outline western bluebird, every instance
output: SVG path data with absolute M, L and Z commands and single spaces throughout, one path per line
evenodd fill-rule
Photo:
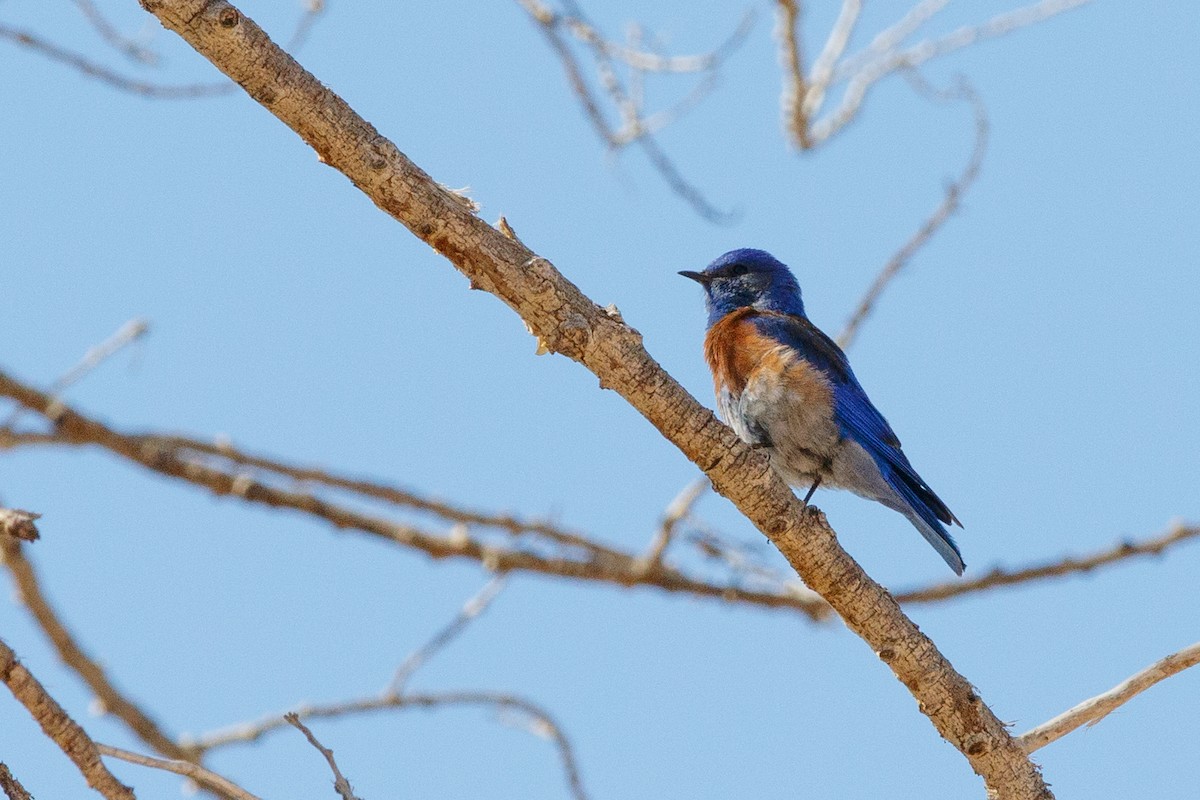
M 911 466 L 896 435 L 861 387 L 840 348 L 807 318 L 797 281 L 785 265 L 763 250 L 739 249 L 723 254 L 701 272 L 679 272 L 705 287 L 708 327 L 703 352 L 712 372 L 719 413 L 745 443 L 769 449 L 773 467 L 793 486 L 808 487 L 805 504 L 819 485 L 849 490 L 904 514 L 959 576 L 966 565 L 944 524 L 961 524 Z

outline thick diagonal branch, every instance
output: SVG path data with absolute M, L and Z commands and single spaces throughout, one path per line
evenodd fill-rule
M 943 736 L 960 750 L 994 793 L 1003 798 L 1051 798 L 1036 766 L 965 680 L 880 587 L 843 551 L 819 510 L 805 510 L 761 454 L 748 448 L 660 367 L 644 349 L 639 334 L 586 297 L 545 259 L 486 224 L 458 197 L 435 182 L 335 94 L 278 47 L 235 7 L 221 0 L 143 0 L 143 6 L 200 52 L 313 147 L 323 162 L 340 171 L 379 206 L 453 263 L 476 287 L 491 292 L 515 310 L 547 349 L 582 363 L 599 377 L 602 386 L 615 390 L 708 475 L 716 490 L 730 499 L 777 546 L 809 586 L 820 593 L 893 670 Z
M 109 800 L 136 800 L 133 791 L 114 777 L 103 764 L 95 743 L 20 662 L 9 646 L 0 640 L 0 679 L 40 725 L 47 736 L 53 740 L 75 764 L 91 787 Z

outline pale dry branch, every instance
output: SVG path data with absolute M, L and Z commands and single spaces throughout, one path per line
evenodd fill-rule
M 810 590 L 795 576 L 790 577 L 781 570 L 764 563 L 764 553 L 755 543 L 733 542 L 712 528 L 694 519 L 685 539 L 707 560 L 721 564 L 728 569 L 733 583 L 743 588 L 755 588 L 786 592 L 800 599 L 817 602 L 820 596 Z
M 837 343 L 844 349 L 852 344 L 861 326 L 873 311 L 881 295 L 894 279 L 910 262 L 913 257 L 960 208 L 963 197 L 978 178 L 986 151 L 989 132 L 989 124 L 985 107 L 975 91 L 965 80 L 960 78 L 957 85 L 948 90 L 938 90 L 931 87 L 913 71 L 908 75 L 916 90 L 935 100 L 969 102 L 974 114 L 974 143 L 969 159 L 958 177 L 945 188 L 942 200 L 911 237 L 889 259 L 865 293 L 837 339 Z
M 942 583 L 923 588 L 896 592 L 895 597 L 901 603 L 930 603 L 1004 587 L 1089 573 L 1099 568 L 1127 561 L 1136 557 L 1159 556 L 1168 549 L 1193 539 L 1200 538 L 1200 525 L 1187 525 L 1176 523 L 1164 534 L 1139 541 L 1122 541 L 1111 547 L 1086 556 L 1066 556 L 1043 563 L 1016 569 L 996 568 L 976 579 Z
M 229 800 L 262 800 L 256 796 L 238 786 L 231 781 L 191 761 L 157 758 L 140 754 L 103 744 L 97 742 L 96 747 L 100 754 L 130 763 L 177 774 L 188 778 L 197 784 Z
M 32 796 L 12 773 L 5 763 L 0 762 L 0 791 L 3 791 L 8 800 L 35 800 Z
M 479 707 L 522 714 L 536 722 L 532 731 L 554 743 L 569 787 L 575 800 L 586 800 L 586 795 L 573 745 L 561 727 L 547 711 L 531 701 L 513 694 L 485 691 L 452 691 L 454 692 L 401 694 L 389 692 L 358 699 L 334 703 L 302 706 L 291 713 L 301 720 L 341 718 L 354 715 L 392 710 L 424 709 L 431 710 L 458 706 Z M 289 725 L 285 715 L 272 715 L 253 722 L 243 723 L 186 740 L 188 745 L 205 752 L 237 744 L 252 743 Z
M 89 786 L 109 800 L 136 800 L 133 791 L 110 773 L 101 760 L 97 745 L 88 735 L 67 713 L 20 661 L 9 646 L 0 639 L 0 678 L 16 698 L 29 712 L 45 733 L 74 762 Z
M 13 509 L 0 507 L 0 545 L 7 546 L 11 540 L 16 545 L 16 540 L 29 541 L 36 541 L 40 535 L 35 521 L 40 518 L 40 514 L 19 509 Z
M 707 479 L 702 477 L 686 485 L 667 506 L 655 536 L 642 559 L 648 567 L 661 564 L 666 551 L 675 535 L 677 528 L 691 513 L 693 507 L 712 485 Z
M 666 56 L 633 46 L 617 44 L 601 34 L 574 0 L 564 0 L 566 13 L 555 12 L 538 0 L 516 0 L 537 26 L 562 64 L 572 91 L 576 96 L 593 128 L 608 148 L 616 151 L 636 142 L 671 189 L 705 219 L 717 223 L 727 223 L 736 219 L 736 212 L 723 211 L 714 206 L 694 184 L 687 180 L 654 139 L 654 134 L 696 106 L 715 86 L 717 71 L 726 57 L 743 42 L 753 24 L 753 14 L 747 14 L 727 40 L 708 53 L 690 56 Z M 662 111 L 648 114 L 643 107 L 641 87 L 647 74 L 684 74 L 702 74 L 699 82 L 677 103 Z M 611 124 L 607 119 L 601 94 L 592 88 L 564 32 L 590 51 L 600 86 L 620 118 L 620 125 Z M 621 79 L 617 64 L 623 65 L 629 73 L 628 81 Z M 641 33 L 635 33 L 632 41 L 637 42 Z
M 860 16 L 862 8 L 862 0 L 843 0 L 842 6 L 824 47 L 812 67 L 808 88 L 803 97 L 805 119 L 812 119 L 819 111 L 824 101 L 825 94 L 833 78 L 835 66 L 844 53 Z
M 409 655 L 396 671 L 387 690 L 394 693 L 402 693 L 412 675 L 440 651 L 465 631 L 470 624 L 486 611 L 507 585 L 507 576 L 499 575 L 490 580 L 483 588 L 466 602 L 455 617 L 422 646 Z
M 315 736 L 310 729 L 301 722 L 297 714 L 293 713 L 284 714 L 285 721 L 302 732 L 309 742 L 326 760 L 334 776 L 334 787 L 339 796 L 345 800 L 361 800 L 353 792 L 351 785 L 341 772 L 337 764 L 332 750 L 324 746 Z
M 886 31 L 862 53 L 847 58 L 833 70 L 829 85 L 845 82 L 846 88 L 838 107 L 818 120 L 812 116 L 809 135 L 813 145 L 829 139 L 856 118 L 869 91 L 881 80 L 899 71 L 916 68 L 932 59 L 958 50 L 984 40 L 1000 37 L 1086 4 L 1091 0 L 1041 0 L 1024 7 L 995 16 L 981 24 L 961 27 L 947 35 L 922 41 L 909 47 L 901 47 L 903 37 L 897 38 L 898 34 L 911 35 L 945 3 L 920 3 L 899 23 Z
M 1089 699 L 1018 737 L 1020 743 L 1029 753 L 1039 749 L 1084 725 L 1095 725 L 1113 711 L 1153 685 L 1186 669 L 1200 663 L 1200 641 L 1164 658 L 1132 676 L 1106 692 Z
M 889 666 L 942 737 L 958 749 L 999 800 L 1044 800 L 1053 796 L 1032 761 L 970 684 L 903 613 L 893 599 L 841 548 L 820 510 L 804 506 L 771 468 L 767 456 L 745 445 L 664 371 L 647 353 L 637 332 L 586 297 L 547 261 L 479 218 L 418 167 L 335 94 L 273 43 L 261 28 L 225 0 L 141 0 L 147 8 L 316 150 L 321 162 L 340 171 L 378 205 L 461 270 L 473 285 L 498 297 L 514 309 L 545 348 L 583 364 L 599 378 L 601 386 L 616 391 L 709 476 L 715 489 L 726 497 L 777 546 L 807 585 L 824 597 L 848 625 Z
M 923 0 L 910 8 L 900 20 L 877 34 L 865 49 L 843 60 L 836 65 L 831 80 L 844 80 L 863 69 L 866 64 L 892 52 L 946 6 L 951 0 Z
M 785 124 L 795 144 L 804 151 L 813 146 L 809 134 L 810 122 L 807 115 L 806 98 L 808 94 L 808 86 L 803 57 L 802 34 L 800 27 L 801 11 L 799 0 L 777 0 L 777 20 L 776 33 L 781 43 L 781 59 L 784 70 L 784 85 L 781 103 Z
M 53 383 L 49 389 L 49 393 L 56 396 L 85 377 L 109 358 L 128 345 L 138 340 L 150 330 L 147 321 L 135 318 L 125 323 L 109 337 L 97 345 L 89 349 L 79 361 Z M 0 424 L 0 428 L 12 428 L 19 420 L 23 411 L 19 406 Z
M 87 654 L 63 623 L 42 591 L 36 571 L 25 555 L 23 546 L 17 541 L 0 542 L 0 558 L 13 577 L 20 600 L 51 642 L 62 662 L 79 675 L 95 695 L 104 711 L 123 721 L 140 739 L 160 753 L 173 759 L 196 760 L 197 754 L 180 747 L 147 712 L 118 689 L 97 661 Z

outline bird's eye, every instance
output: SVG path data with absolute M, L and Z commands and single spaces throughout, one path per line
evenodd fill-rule
M 731 277 L 736 277 L 744 275 L 749 271 L 745 264 L 733 264 L 729 269 L 728 274 Z

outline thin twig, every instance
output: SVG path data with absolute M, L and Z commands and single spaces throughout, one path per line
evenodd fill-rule
M 512 694 L 486 691 L 457 691 L 455 692 L 408 694 L 386 693 L 359 699 L 327 704 L 303 706 L 292 712 L 300 720 L 339 718 L 358 714 L 390 710 L 419 709 L 435 709 L 452 706 L 469 706 L 519 712 L 536 721 L 535 732 L 554 742 L 569 786 L 576 800 L 587 800 L 573 746 L 561 728 L 547 711 L 531 701 Z M 232 745 L 255 742 L 289 724 L 284 715 L 266 717 L 254 722 L 244 723 L 186 740 L 188 745 L 205 752 Z
M 317 20 L 326 10 L 325 0 L 305 0 L 305 10 L 299 19 L 286 47 L 292 53 L 299 51 L 305 44 Z
M 1164 658 L 1132 676 L 1106 692 L 1084 701 L 1069 710 L 1021 735 L 1018 740 L 1027 752 L 1033 752 L 1084 725 L 1095 725 L 1114 710 L 1157 683 L 1188 668 L 1200 663 L 1200 641 Z
M 938 231 L 960 207 L 963 197 L 978 177 L 986 151 L 989 131 L 989 125 L 985 107 L 973 88 L 962 77 L 952 89 L 937 90 L 927 84 L 915 72 L 908 75 L 916 90 L 933 99 L 945 101 L 965 101 L 970 103 L 974 114 L 975 128 L 974 144 L 968 161 L 957 179 L 946 187 L 941 202 L 903 246 L 889 259 L 866 292 L 836 340 L 844 350 L 852 344 L 862 324 L 872 312 L 879 298 L 892 281 L 910 262 L 913 257 Z
M 161 770 L 184 776 L 194 781 L 199 785 L 231 800 L 262 800 L 225 778 L 190 761 L 157 758 L 136 753 L 96 742 L 96 749 L 103 755 L 138 765 Z
M 96 744 L 88 735 L 67 713 L 20 661 L 8 645 L 0 639 L 0 679 L 40 725 L 45 734 L 56 743 L 74 763 L 90 786 L 109 800 L 136 800 L 133 791 L 118 780 L 103 764 Z
M 25 555 L 23 546 L 17 541 L 0 542 L 0 558 L 13 576 L 20 600 L 49 639 L 63 663 L 79 675 L 95 695 L 104 711 L 120 719 L 145 743 L 169 758 L 196 761 L 198 754 L 179 746 L 148 713 L 118 689 L 97 661 L 86 653 L 63 623 L 43 593 L 35 569 Z
M 38 35 L 5 25 L 0 25 L 0 39 L 6 39 L 60 63 L 66 64 L 85 75 L 96 79 L 118 90 L 150 98 L 163 99 L 190 99 L 230 94 L 236 91 L 238 87 L 229 82 L 165 85 L 149 82 L 123 75 L 84 56 L 55 44 Z
M 141 319 L 136 318 L 126 322 L 104 341 L 89 349 L 77 363 L 55 380 L 48 390 L 50 394 L 57 396 L 92 372 L 106 360 L 128 345 L 136 341 L 149 331 L 148 323 Z M 20 418 L 24 410 L 18 407 L 0 424 L 0 428 L 12 428 Z
M 785 123 L 796 145 L 805 151 L 813 145 L 809 134 L 810 122 L 807 116 L 805 100 L 808 90 L 803 60 L 802 35 L 800 28 L 801 10 L 799 0 L 777 0 L 778 11 L 777 32 L 781 44 L 784 73 L 784 87 L 781 102 Z
M 333 751 L 322 744 L 315 736 L 310 729 L 301 722 L 297 714 L 293 713 L 284 714 L 285 721 L 302 732 L 313 747 L 318 750 L 326 760 L 334 776 L 334 789 L 345 800 L 360 800 L 353 792 L 351 785 L 341 772 L 335 760 Z
M 835 69 L 830 84 L 847 83 L 847 87 L 837 108 L 821 118 L 811 122 L 810 135 L 815 144 L 826 141 L 855 119 L 870 89 L 883 79 L 899 71 L 915 68 L 930 60 L 987 39 L 999 37 L 1086 4 L 1091 0 L 1042 0 L 1030 5 L 995 16 L 981 24 L 962 27 L 942 37 L 926 40 L 907 48 L 899 49 L 899 41 L 893 37 L 886 42 L 895 44 L 894 48 L 880 50 L 873 42 L 865 52 L 870 55 L 857 54 L 846 59 Z M 920 3 L 901 22 L 917 20 L 914 30 L 945 4 Z
M 559 59 L 572 89 L 597 134 L 612 151 L 637 143 L 669 187 L 705 219 L 722 225 L 734 221 L 738 214 L 719 209 L 706 199 L 701 190 L 686 178 L 653 138 L 653 134 L 695 107 L 714 88 L 717 71 L 724 59 L 744 41 L 753 23 L 753 14 L 746 14 L 729 38 L 711 52 L 696 56 L 666 56 L 611 42 L 589 21 L 575 0 L 563 0 L 566 13 L 557 13 L 538 0 L 516 0 L 536 24 Z M 641 86 L 645 75 L 656 73 L 699 73 L 704 76 L 679 102 L 664 111 L 648 114 L 643 110 Z M 620 117 L 620 126 L 614 126 L 606 118 L 600 93 L 593 90 L 562 31 L 566 32 L 590 50 L 600 85 Z M 618 61 L 631 75 L 628 88 L 618 73 Z
M 122 54 L 136 62 L 147 65 L 157 65 L 160 59 L 157 53 L 120 33 L 96 7 L 91 0 L 72 0 L 91 25 L 106 43 Z
M 1016 569 L 995 568 L 978 578 L 937 584 L 924 588 L 897 592 L 893 594 L 899 602 L 907 604 L 936 602 L 1006 586 L 1011 586 L 1050 579 L 1089 573 L 1099 568 L 1143 556 L 1159 556 L 1168 549 L 1192 539 L 1200 538 L 1200 525 L 1186 525 L 1176 522 L 1166 533 L 1140 541 L 1123 541 L 1109 548 L 1084 556 L 1066 556 L 1043 563 Z
M 707 478 L 701 477 L 684 486 L 667 506 L 655 536 L 643 557 L 644 563 L 648 566 L 660 565 L 680 523 L 689 516 L 693 507 L 712 485 Z
M 0 791 L 3 791 L 8 800 L 35 800 L 32 796 L 12 773 L 6 764 L 0 761 Z
M 616 559 L 626 557 L 621 552 L 549 523 L 533 519 L 526 519 L 507 514 L 494 514 L 464 507 L 424 496 L 400 487 L 367 480 L 336 475 L 318 468 L 289 465 L 241 450 L 228 441 L 212 443 L 181 436 L 142 435 L 136 438 L 140 445 L 171 450 L 181 457 L 189 457 L 193 454 L 212 456 L 236 465 L 288 478 L 300 484 L 319 484 L 365 497 L 432 514 L 453 523 L 497 528 L 515 536 L 534 535 L 560 545 L 579 548 Z
M 844 80 L 863 69 L 866 64 L 894 50 L 948 4 L 951 0 L 923 0 L 910 8 L 900 20 L 877 34 L 865 49 L 842 60 L 836 67 L 831 80 L 836 81 Z
M 845 51 L 861 13 L 863 0 L 844 0 L 838 17 L 822 51 L 813 65 L 808 87 L 803 98 L 804 112 L 805 119 L 812 119 L 817 116 L 823 103 L 825 94 L 833 76 L 835 66 Z
M 455 617 L 427 642 L 407 657 L 397 670 L 388 687 L 389 692 L 402 693 L 410 677 L 435 655 L 447 646 L 467 628 L 469 624 L 485 612 L 507 585 L 507 576 L 499 575 L 490 580 L 483 588 L 466 602 Z

